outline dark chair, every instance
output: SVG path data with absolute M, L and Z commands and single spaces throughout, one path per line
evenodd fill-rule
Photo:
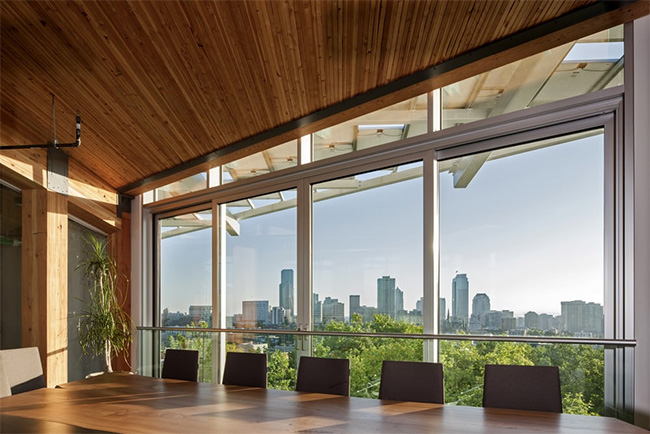
M 42 367 L 39 351 L 37 347 L 0 350 L 0 397 L 14 395 L 32 390 L 46 387 Z
M 382 365 L 381 378 L 379 393 L 379 399 L 422 402 L 444 404 L 444 390 L 443 367 L 441 363 L 432 363 L 409 361 L 384 361 Z
M 198 380 L 199 354 L 198 350 L 188 350 L 166 349 L 161 378 L 163 378 L 183 380 L 196 382 Z
M 267 354 L 255 353 L 227 352 L 222 384 L 227 385 L 233 385 L 267 388 Z
M 562 414 L 562 401 L 560 387 L 559 368 L 550 366 L 525 366 L 503 365 L 485 365 L 483 407 L 553 412 Z
M 318 393 L 322 393 L 349 396 L 350 392 L 350 361 L 347 359 L 333 359 L 302 356 L 299 363 L 296 386 L 296 391 Z

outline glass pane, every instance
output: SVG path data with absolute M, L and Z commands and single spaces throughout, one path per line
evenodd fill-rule
M 22 323 L 21 319 L 22 305 L 22 272 L 22 193 L 0 184 L 0 328 L 0 349 L 22 348 Z
M 295 390 L 297 370 L 295 345 L 296 335 L 278 334 L 226 333 L 226 351 L 231 352 L 242 352 L 267 353 L 267 387 L 271 389 L 288 390 Z
M 202 190 L 207 188 L 207 174 L 203 172 L 164 186 L 159 188 L 155 189 L 155 199 L 156 201 L 185 194 L 196 191 Z
M 441 306 L 447 306 L 441 321 L 441 330 L 447 333 L 603 337 L 604 267 L 604 143 L 602 131 L 598 130 L 470 155 L 440 162 L 440 288 Z
M 484 371 L 486 364 L 495 364 L 549 366 L 559 367 L 563 413 L 590 415 L 605 415 L 604 398 L 604 362 L 605 350 L 602 346 L 555 344 L 531 344 L 503 342 L 440 341 L 440 361 L 443 365 L 445 381 L 445 400 L 447 405 L 482 406 Z
M 333 180 L 313 185 L 313 322 L 315 329 L 335 329 L 338 323 L 351 321 L 356 313 L 366 323 L 389 320 L 407 324 L 422 324 L 423 270 L 422 163 L 410 164 Z
M 174 331 L 166 330 L 161 332 L 160 336 L 161 340 L 158 373 L 162 371 L 166 349 L 172 349 L 195 350 L 199 352 L 199 358 L 198 381 L 208 383 L 215 382 L 213 376 L 213 342 L 216 342 L 216 335 L 205 331 L 200 331 L 200 328 L 208 328 L 207 322 L 202 322 L 198 330 L 194 331 Z
M 315 161 L 404 139 L 427 133 L 427 94 L 419 96 L 317 132 L 312 135 L 313 151 L 313 157 Z
M 206 210 L 159 220 L 160 252 L 160 290 L 161 326 L 166 327 L 176 326 L 183 327 L 207 327 L 212 325 L 212 210 Z
M 578 40 L 450 85 L 442 89 L 443 108 L 442 119 L 442 127 L 447 128 L 576 96 L 623 84 L 623 26 L 618 26 Z
M 222 170 L 223 174 L 222 181 L 224 184 L 242 179 L 246 179 L 260 175 L 269 173 L 296 166 L 298 162 L 297 140 L 293 140 L 280 145 L 223 165 Z
M 221 206 L 225 213 L 223 233 L 226 234 L 225 256 L 226 296 L 226 328 L 296 329 L 296 297 L 295 274 L 297 259 L 297 235 L 296 190 L 289 190 L 231 202 Z

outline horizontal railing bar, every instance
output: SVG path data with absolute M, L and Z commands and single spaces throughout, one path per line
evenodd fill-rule
M 289 330 L 249 329 L 200 328 L 184 327 L 137 327 L 137 331 L 166 331 L 212 333 L 231 333 L 281 335 L 316 336 L 355 337 L 384 338 L 417 339 L 451 340 L 505 342 L 534 343 L 549 343 L 595 345 L 599 345 L 615 347 L 635 347 L 637 344 L 636 340 L 628 339 L 592 339 L 561 337 L 554 338 L 544 337 L 508 336 L 468 335 L 434 334 L 413 334 L 346 332 Z

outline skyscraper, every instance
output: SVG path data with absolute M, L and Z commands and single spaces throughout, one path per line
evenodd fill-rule
M 280 306 L 289 312 L 289 315 L 292 315 L 294 311 L 294 290 L 293 269 L 282 269 L 281 272 L 281 282 L 279 286 L 279 302 Z
M 396 295 L 395 278 L 391 278 L 390 276 L 383 276 L 377 280 L 377 293 L 378 313 L 388 315 L 394 318 L 395 314 L 395 307 Z
M 319 296 L 316 292 L 313 295 L 313 317 L 314 324 L 321 324 L 322 322 L 322 301 L 319 301 Z
M 395 291 L 395 309 L 393 313 L 393 316 L 395 316 L 403 311 L 404 311 L 403 291 L 398 287 L 397 287 Z
M 245 327 L 249 327 L 251 328 L 263 326 L 268 324 L 269 316 L 269 305 L 268 300 L 256 300 L 254 301 L 242 301 L 243 320 Z
M 349 315 L 350 319 L 351 319 L 354 313 L 358 313 L 362 314 L 360 303 L 360 295 L 350 295 L 349 298 Z
M 322 322 L 327 323 L 332 321 L 344 322 L 344 303 L 339 302 L 338 299 L 333 299 L 327 296 L 322 303 Z
M 472 306 L 472 314 L 479 315 L 485 312 L 490 311 L 490 300 L 488 295 L 484 293 L 478 293 L 473 297 Z
M 472 311 L 469 325 L 471 331 L 477 331 L 482 329 L 486 324 L 486 316 L 489 311 L 490 313 L 490 300 L 486 293 L 478 293 L 473 297 L 472 302 Z M 500 313 L 498 317 L 500 326 Z
M 441 322 L 446 320 L 446 298 L 440 298 L 439 301 L 439 321 Z
M 452 321 L 457 322 L 468 322 L 468 317 L 469 301 L 468 297 L 469 291 L 469 282 L 466 274 L 457 274 L 452 281 Z

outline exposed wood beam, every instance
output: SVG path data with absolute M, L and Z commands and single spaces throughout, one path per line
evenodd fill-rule
M 117 205 L 118 193 L 90 171 L 71 157 L 69 163 L 69 181 L 68 202 L 70 214 L 83 220 L 108 234 L 121 229 L 121 222 L 117 215 Z M 22 189 L 47 188 L 47 152 L 43 150 L 12 150 L 0 152 L 0 178 Z

